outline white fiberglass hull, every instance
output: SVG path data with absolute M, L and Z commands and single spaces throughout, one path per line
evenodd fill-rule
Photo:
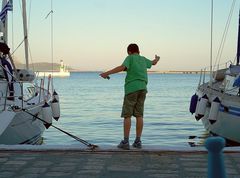
M 20 112 L 14 112 L 17 113 L 13 116 L 12 120 L 0 136 L 0 143 L 9 145 L 12 144 L 38 144 L 40 141 L 43 133 L 45 129 L 45 127 L 43 124 L 43 122 L 35 118 L 27 113 L 23 111 L 18 111 Z M 30 111 L 33 115 L 37 115 L 37 112 L 38 114 L 40 110 L 40 106 Z M 4 110 L 2 114 L 4 114 Z
M 231 141 L 240 143 L 240 97 L 238 96 L 229 95 L 225 93 L 218 91 L 215 90 L 207 86 L 207 84 L 204 84 L 199 87 L 197 91 L 198 97 L 202 97 L 205 93 L 208 97 L 208 102 L 204 116 L 201 119 L 205 129 L 211 133 L 221 136 Z M 216 120 L 216 122 L 211 124 L 209 120 L 209 115 L 212 101 L 217 97 L 221 100 L 221 104 L 219 108 Z
M 49 94 L 48 96 L 48 91 L 37 87 L 33 89 L 33 85 L 28 85 L 25 88 L 26 91 L 29 91 L 29 95 L 23 95 L 31 97 L 26 100 L 19 94 L 22 90 L 19 87 L 18 83 L 14 85 L 16 95 L 14 101 L 2 99 L 0 101 L 0 126 L 0 144 L 39 144 L 43 133 L 45 129 L 44 123 L 40 120 L 33 116 L 36 116 L 44 120 L 42 115 L 43 113 L 43 106 L 46 99 L 49 104 L 51 99 Z M 4 94 L 4 86 L 2 90 Z M 3 81 L 2 86 L 2 87 L 4 83 Z

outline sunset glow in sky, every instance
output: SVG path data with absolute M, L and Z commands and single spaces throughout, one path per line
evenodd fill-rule
M 106 70 L 121 64 L 127 55 L 126 48 L 129 43 L 137 43 L 140 48 L 141 55 L 151 59 L 157 54 L 161 56 L 160 63 L 151 70 L 198 70 L 209 65 L 210 47 L 210 20 L 211 0 L 103 0 L 53 0 L 54 50 L 54 62 L 58 62 L 62 60 L 68 65 L 76 69 L 85 70 Z M 45 18 L 51 9 L 51 0 L 27 0 L 28 5 L 29 25 L 29 39 L 32 62 L 51 62 L 51 30 L 50 15 L 46 20 Z M 217 52 L 229 13 L 232 4 L 232 0 L 215 0 L 214 4 L 213 55 L 216 56 Z M 233 60 L 236 53 L 237 27 L 239 6 L 240 2 L 237 0 L 230 27 L 222 57 L 222 64 L 227 60 Z M 13 31 L 14 35 L 10 42 L 16 48 L 23 39 L 22 33 L 21 16 L 20 8 L 18 0 L 13 0 L 14 4 L 14 8 L 13 19 L 11 13 L 9 19 L 14 21 Z M 20 47 L 15 54 L 16 59 L 23 62 L 22 47 Z M 9 31 L 11 36 L 12 26 Z M 29 9 L 31 2 L 31 12 Z M 11 27 L 13 22 L 9 22 Z

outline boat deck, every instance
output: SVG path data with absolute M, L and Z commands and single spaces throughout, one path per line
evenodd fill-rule
M 177 177 L 190 178 L 194 177 L 203 178 L 207 177 L 207 151 L 203 148 L 200 149 L 196 148 L 184 150 L 155 148 L 154 149 L 144 148 L 140 150 L 132 149 L 126 151 L 117 149 L 113 147 L 109 147 L 99 148 L 94 151 L 82 148 L 72 147 L 74 148 L 66 147 L 45 147 L 33 146 L 27 147 L 17 146 L 0 146 L 0 177 L 29 178 L 44 177 L 50 177 L 95 178 L 122 178 L 126 177 L 137 178 L 173 178 Z M 227 177 L 232 178 L 240 178 L 240 148 L 236 148 L 232 150 L 224 150 L 224 155 Z

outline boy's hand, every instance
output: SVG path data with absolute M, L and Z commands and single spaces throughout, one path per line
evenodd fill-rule
M 159 61 L 160 60 L 160 56 L 156 55 L 155 56 L 155 60 Z
M 100 76 L 105 79 L 110 79 L 110 78 L 107 73 L 101 73 Z
M 156 65 L 160 59 L 160 56 L 156 55 L 155 54 L 155 58 L 152 62 L 153 65 Z

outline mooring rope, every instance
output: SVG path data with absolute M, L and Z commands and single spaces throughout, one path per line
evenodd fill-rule
M 88 147 L 89 147 L 93 150 L 99 146 L 90 143 L 70 133 L 59 128 L 59 127 L 53 125 L 53 124 L 49 125 L 60 131 L 64 133 L 78 141 L 82 143 Z M 50 124 L 37 116 L 35 115 L 34 115 L 26 110 L 27 109 L 22 109 L 23 111 L 41 121 L 47 124 Z

